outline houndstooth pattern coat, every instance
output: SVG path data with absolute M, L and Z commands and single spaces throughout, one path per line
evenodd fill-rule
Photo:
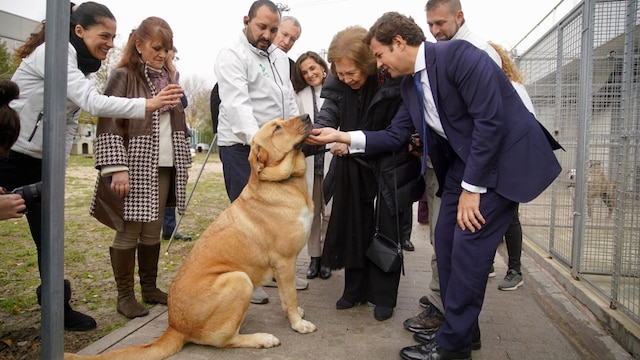
M 102 177 L 99 173 L 90 210 L 91 215 L 104 224 L 118 231 L 124 230 L 124 221 L 139 222 L 148 222 L 157 221 L 159 214 L 159 196 L 158 169 L 159 147 L 159 117 L 157 111 L 146 113 L 145 119 L 99 118 L 95 143 L 95 165 L 98 170 L 105 166 L 124 166 L 128 168 L 131 187 L 130 193 L 123 199 L 110 190 L 111 177 Z M 186 193 L 187 173 L 191 163 L 188 135 L 185 119 L 184 108 L 180 104 L 168 110 L 171 119 L 173 152 L 175 172 L 167 201 L 167 207 L 176 207 L 180 215 L 184 213 Z M 156 91 L 152 91 L 144 74 L 134 74 L 124 68 L 118 68 L 110 75 L 104 94 L 133 98 L 140 97 L 151 98 Z

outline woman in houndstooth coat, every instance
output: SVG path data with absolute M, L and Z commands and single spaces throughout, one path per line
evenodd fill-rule
M 111 261 L 118 292 L 117 311 L 130 319 L 148 314 L 146 307 L 136 301 L 134 293 L 134 272 L 136 250 L 138 255 L 138 272 L 140 279 L 142 298 L 145 303 L 167 303 L 167 294 L 156 287 L 162 217 L 165 206 L 176 207 L 181 215 L 184 211 L 188 169 L 191 165 L 188 135 L 183 106 L 179 104 L 174 106 L 166 106 L 153 112 L 147 112 L 145 121 L 131 121 L 125 118 L 99 118 L 95 146 L 95 165 L 99 172 L 95 193 L 91 206 L 91 214 L 102 223 L 116 230 L 114 241 L 110 249 Z M 172 30 L 164 20 L 156 17 L 148 17 L 131 33 L 123 53 L 123 58 L 110 76 L 105 91 L 106 95 L 129 97 L 152 97 L 168 84 L 176 82 L 176 71 L 167 53 L 173 48 Z

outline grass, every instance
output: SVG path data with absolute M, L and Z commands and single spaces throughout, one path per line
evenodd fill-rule
M 98 324 L 98 329 L 86 332 L 65 332 L 65 351 L 75 352 L 125 324 L 127 319 L 115 312 L 117 294 L 109 257 L 109 250 L 115 232 L 97 221 L 89 215 L 89 206 L 92 198 L 97 172 L 91 157 L 71 155 L 65 177 L 64 255 L 65 277 L 70 280 L 73 292 L 71 307 L 94 317 Z M 0 260 L 0 359 L 39 359 L 40 325 L 40 307 L 37 303 L 35 290 L 40 283 L 38 272 L 36 249 L 30 234 L 26 218 L 4 221 L 0 223 L 0 236 L 3 245 Z M 219 159 L 215 153 L 210 156 L 199 179 L 179 228 L 180 232 L 192 236 L 195 241 L 215 218 L 229 203 L 224 186 Z M 168 242 L 163 240 L 159 264 L 158 287 L 167 290 L 182 261 L 191 249 L 193 242 L 173 241 L 169 253 L 165 255 Z M 200 152 L 194 159 L 187 191 L 187 197 L 191 192 L 206 155 Z M 135 287 L 140 301 L 139 284 Z

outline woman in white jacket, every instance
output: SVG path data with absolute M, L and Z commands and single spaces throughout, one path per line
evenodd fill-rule
M 0 156 L 0 185 L 8 190 L 40 182 L 42 177 L 43 120 L 66 122 L 66 142 L 65 155 L 69 155 L 80 112 L 83 109 L 93 115 L 139 119 L 144 119 L 146 111 L 152 111 L 166 105 L 174 105 L 180 102 L 182 90 L 178 85 L 168 86 L 152 99 L 139 98 L 135 99 L 110 97 L 99 94 L 88 76 L 99 69 L 109 50 L 114 47 L 113 40 L 116 34 L 116 20 L 108 8 L 95 2 L 86 2 L 76 7 L 72 2 L 71 7 L 67 71 L 67 111 L 65 119 L 49 119 L 44 112 L 45 26 L 44 20 L 38 32 L 32 34 L 25 44 L 16 51 L 16 56 L 22 61 L 11 79 L 20 86 L 20 96 L 10 104 L 20 115 L 21 127 L 18 139 L 9 152 Z M 72 309 L 69 304 L 71 294 L 70 283 L 64 280 L 64 327 L 68 330 L 83 331 L 95 328 L 96 324 L 94 319 Z M 41 262 L 41 207 L 39 203 L 28 205 L 27 217 L 32 235 L 37 248 L 39 269 Z M 40 286 L 36 292 L 40 303 Z
M 331 159 L 331 153 L 327 152 L 307 157 L 307 165 L 306 178 L 310 194 L 314 203 L 314 217 L 307 245 L 307 249 L 311 259 L 307 274 L 308 280 L 319 276 L 323 279 L 328 279 L 331 275 L 330 266 L 321 264 L 322 249 L 330 212 L 330 199 L 324 199 L 323 192 L 323 180 Z M 295 64 L 293 80 L 293 84 L 296 95 L 296 100 L 300 113 L 308 113 L 313 122 L 317 112 L 321 109 L 324 99 L 320 97 L 322 86 L 329 70 L 326 61 L 313 51 L 308 51 L 299 56 Z

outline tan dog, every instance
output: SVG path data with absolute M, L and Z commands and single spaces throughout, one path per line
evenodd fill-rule
M 601 162 L 597 160 L 591 160 L 589 163 L 588 175 L 587 208 L 588 217 L 592 217 L 592 210 L 594 202 L 599 198 L 604 202 L 608 209 L 608 217 L 611 217 L 612 213 L 615 208 L 617 187 L 616 183 L 607 179 L 602 168 Z
M 235 347 L 269 348 L 281 345 L 277 337 L 267 333 L 239 334 L 239 329 L 249 307 L 253 289 L 275 277 L 283 307 L 293 329 L 300 333 L 310 333 L 316 330 L 315 324 L 302 319 L 304 312 L 298 306 L 295 285 L 295 262 L 308 237 L 312 220 L 313 206 L 304 178 L 305 161 L 301 146 L 313 126 L 307 114 L 288 120 L 275 119 L 265 124 L 254 136 L 249 157 L 251 173 L 248 183 L 240 195 L 203 233 L 180 268 L 169 290 L 168 307 L 168 327 L 164 334 L 150 344 L 120 349 L 95 356 L 83 357 L 66 353 L 64 359 L 126 359 L 139 360 L 164 359 L 178 352 L 189 342 L 222 348 Z

